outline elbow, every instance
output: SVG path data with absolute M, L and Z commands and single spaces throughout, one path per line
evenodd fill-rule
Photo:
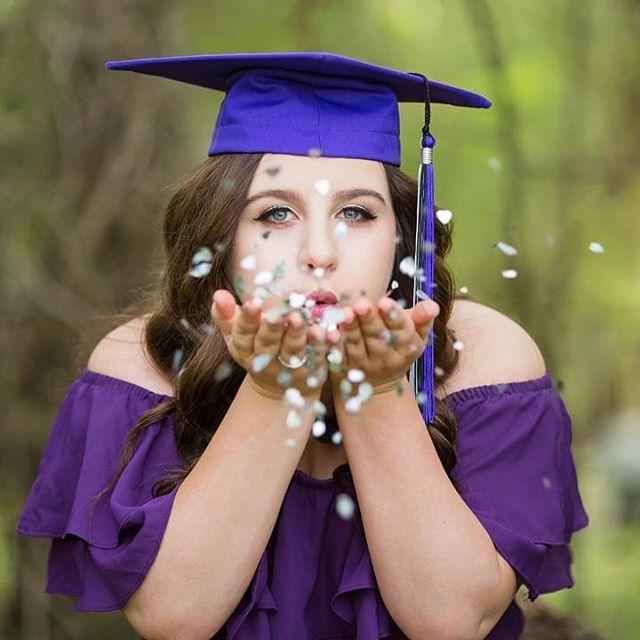
M 479 621 L 476 616 L 468 615 L 463 615 L 459 610 L 451 613 L 451 615 L 443 616 L 438 620 L 430 620 L 427 624 L 423 624 L 417 633 L 413 633 L 409 636 L 411 640 L 484 640 L 495 624 L 495 620 L 489 628 L 485 620 Z
M 143 638 L 147 640 L 210 640 L 221 628 L 224 623 L 217 625 L 210 618 L 198 626 L 193 616 L 187 621 L 182 617 L 169 615 L 166 611 L 162 615 L 156 611 L 144 614 L 138 609 L 124 607 L 123 613 L 131 627 Z

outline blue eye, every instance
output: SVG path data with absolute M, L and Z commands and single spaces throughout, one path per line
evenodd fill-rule
M 349 212 L 347 211 L 355 212 L 363 216 L 359 219 L 355 217 L 345 216 L 345 220 L 352 225 L 355 222 L 366 221 L 375 219 L 377 216 L 373 215 L 367 210 L 361 207 L 351 206 L 343 209 L 342 212 Z
M 274 214 L 284 212 L 288 212 L 292 211 L 288 208 L 283 206 L 277 206 L 268 209 L 258 216 L 255 220 L 259 221 L 268 222 L 279 224 L 286 221 L 287 219 L 281 216 L 275 217 Z

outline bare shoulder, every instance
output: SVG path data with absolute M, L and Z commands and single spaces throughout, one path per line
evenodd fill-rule
M 503 313 L 488 306 L 474 301 L 461 299 L 454 301 L 452 313 L 450 317 L 448 327 L 455 331 L 456 337 L 463 345 L 457 366 L 445 385 L 436 394 L 439 398 L 458 390 L 477 386 L 529 380 L 543 376 L 547 370 L 542 354 L 535 341 L 523 327 Z
M 137 318 L 117 327 L 101 339 L 92 352 L 87 363 L 87 369 L 129 382 L 158 393 L 168 395 L 174 395 L 173 387 L 170 381 L 157 369 L 144 349 L 144 331 L 146 323 L 146 318 Z

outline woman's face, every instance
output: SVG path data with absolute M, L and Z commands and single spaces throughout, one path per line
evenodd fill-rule
M 392 273 L 396 246 L 396 224 L 385 172 L 381 163 L 369 160 L 272 154 L 264 154 L 254 176 L 240 218 L 232 253 L 232 278 L 240 277 L 247 285 L 247 290 L 238 294 L 241 300 L 253 298 L 257 289 L 281 284 L 283 295 L 265 297 L 264 309 L 272 308 L 274 299 L 288 299 L 291 293 L 308 294 L 317 290 L 333 292 L 341 304 L 352 304 L 361 294 L 375 304 L 387 291 Z M 274 272 L 281 262 L 282 277 L 266 284 L 255 283 L 256 276 L 264 271 Z

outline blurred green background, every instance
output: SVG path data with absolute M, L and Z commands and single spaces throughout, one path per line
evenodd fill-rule
M 489 111 L 433 105 L 432 130 L 436 138 L 436 201 L 453 212 L 455 229 L 451 262 L 458 286 L 514 318 L 536 339 L 572 417 L 574 451 L 582 495 L 591 524 L 572 538 L 574 588 L 542 596 L 532 606 L 549 606 L 612 640 L 640 638 L 640 414 L 639 401 L 640 215 L 640 1 L 634 0 L 220 0 L 213 2 L 150 0 L 0 0 L 0 248 L 2 313 L 0 391 L 5 416 L 0 434 L 2 481 L 0 520 L 0 636 L 13 639 L 136 637 L 120 613 L 74 614 L 71 599 L 43 593 L 49 540 L 17 537 L 14 526 L 35 474 L 49 428 L 68 385 L 77 374 L 74 353 L 80 333 L 93 318 L 125 306 L 147 282 L 160 261 L 159 226 L 170 186 L 205 158 L 221 95 L 201 88 L 135 74 L 106 72 L 103 64 L 109 59 L 220 52 L 326 50 L 417 73 L 486 94 L 494 104 Z M 402 105 L 403 169 L 412 176 L 417 170 L 421 105 Z M 495 245 L 500 240 L 518 248 L 517 256 L 505 256 Z M 503 278 L 502 269 L 517 269 L 517 279 Z

